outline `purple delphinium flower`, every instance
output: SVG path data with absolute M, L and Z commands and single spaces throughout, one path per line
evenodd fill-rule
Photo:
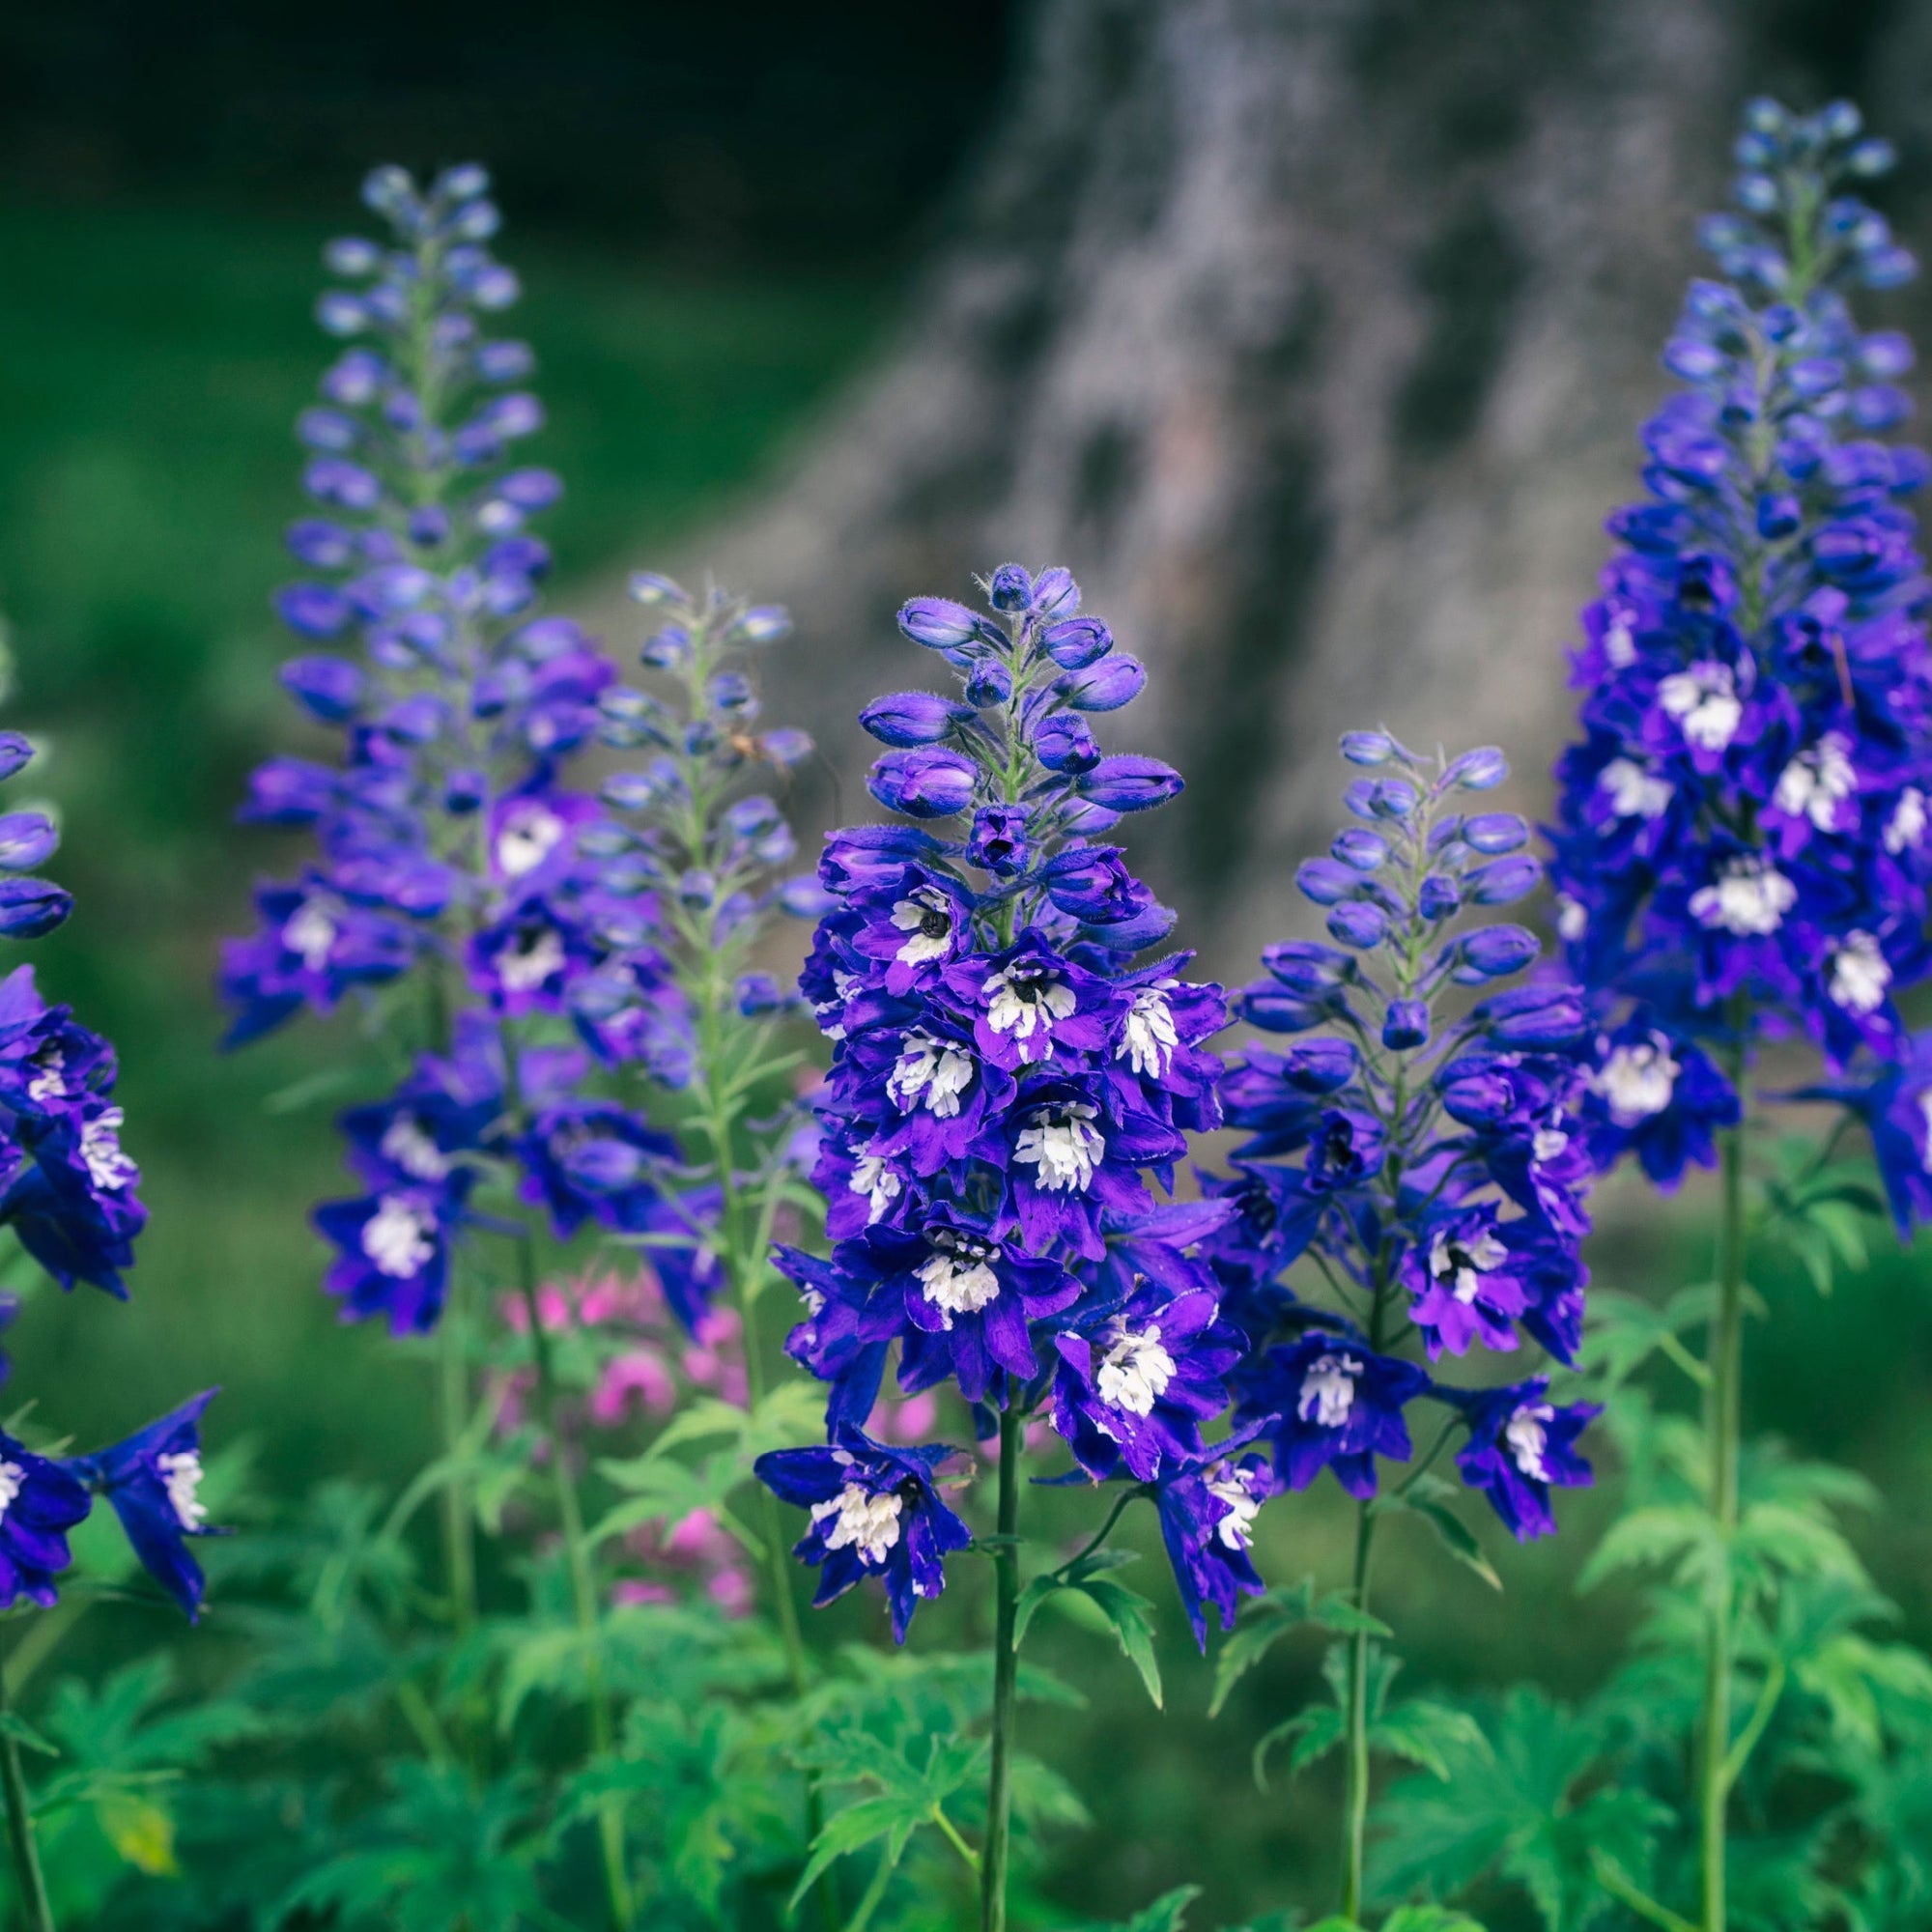
M 1771 107 L 1749 126 L 1742 213 L 1711 217 L 1702 230 L 1724 279 L 1694 281 L 1663 360 L 1682 385 L 1644 430 L 1646 497 L 1609 520 L 1617 544 L 1574 659 L 1582 736 L 1560 759 L 1552 870 L 1571 967 L 1602 1004 L 1588 1138 L 1600 1166 L 1633 1151 L 1658 1185 L 1714 1158 L 1713 1131 L 1736 1124 L 1741 1101 L 1725 1069 L 1746 1066 L 1760 1039 L 1807 1033 L 1834 1076 L 1874 1083 L 1910 1056 L 1896 1000 L 1932 967 L 1923 936 L 1932 888 L 1932 667 L 1912 501 L 1932 470 L 1923 453 L 1879 440 L 1907 408 L 1889 381 L 1910 358 L 1901 337 L 1861 328 L 1851 302 L 1857 289 L 1894 287 L 1914 266 L 1855 189 L 1880 153 L 1843 131 L 1857 121 L 1834 108 L 1805 120 Z
M 435 1326 L 446 1299 L 453 1241 L 473 1174 L 460 1167 L 434 1184 L 399 1184 L 353 1199 L 323 1204 L 314 1212 L 315 1227 L 341 1251 L 325 1275 L 326 1291 L 342 1298 L 344 1320 L 357 1320 L 378 1314 L 387 1317 L 393 1333 L 423 1333 Z
M 1223 1631 L 1234 1627 L 1241 1595 L 1260 1595 L 1266 1588 L 1251 1556 L 1255 1520 L 1264 1503 L 1278 1491 L 1278 1482 L 1265 1455 L 1241 1453 L 1244 1441 L 1258 1432 L 1253 1428 L 1174 1465 L 1156 1482 L 1154 1493 L 1163 1540 L 1198 1644 L 1206 1651 L 1208 1605 L 1218 1610 Z
M 88 1516 L 92 1501 L 84 1485 L 61 1463 L 36 1455 L 11 1436 L 0 1432 L 0 1607 L 11 1607 L 24 1598 L 45 1608 L 57 1602 L 56 1577 L 71 1563 L 67 1535 Z
M 1044 1409 L 1090 1477 L 1148 1480 L 1204 1451 L 1203 1428 L 1227 1409 L 1226 1370 L 1240 1356 L 1240 1333 L 1220 1320 L 1216 1282 L 1185 1252 L 1232 1208 L 1159 1208 L 1190 1133 L 1219 1124 L 1219 1063 L 1206 1045 L 1227 1018 L 1218 989 L 1185 980 L 1186 954 L 1135 963 L 1174 923 L 1112 845 L 1092 843 L 1124 813 L 1157 805 L 1179 788 L 1179 776 L 1151 758 L 1102 755 L 1088 716 L 1127 702 L 1143 680 L 1102 623 L 1082 615 L 1071 576 L 1005 566 L 988 582 L 991 616 L 935 598 L 907 605 L 900 629 L 958 673 L 957 699 L 901 693 L 868 709 L 867 727 L 893 747 L 874 766 L 872 795 L 918 823 L 852 828 L 828 838 L 818 874 L 828 900 L 800 983 L 835 1051 L 816 1104 L 820 1137 L 813 1178 L 828 1199 L 829 1262 L 781 1249 L 777 1265 L 802 1287 L 808 1314 L 788 1343 L 793 1356 L 830 1384 L 828 1421 L 837 1428 L 863 1418 L 886 1372 L 910 1393 L 949 1380 L 980 1410 L 982 1430 Z
M 902 1642 L 918 1602 L 939 1597 L 945 1586 L 944 1556 L 968 1545 L 971 1531 L 943 1499 L 934 1482 L 935 1469 L 953 1452 L 943 1445 L 902 1448 L 876 1442 L 855 1427 L 843 1427 L 827 1446 L 770 1452 L 758 1458 L 754 1472 L 780 1498 L 808 1510 L 812 1522 L 793 1552 L 821 1571 L 814 1605 L 828 1604 L 865 1577 L 879 1579 L 887 1594 L 895 1639 Z
M 200 1420 L 216 1391 L 208 1390 L 109 1449 L 67 1463 L 72 1474 L 110 1502 L 144 1568 L 192 1621 L 197 1621 L 205 1587 L 204 1575 L 188 1545 L 188 1539 L 224 1533 L 207 1521 L 207 1508 L 198 1498 L 203 1473 L 200 1452 Z
M 1460 1399 L 1468 1422 L 1469 1437 L 1457 1456 L 1457 1465 L 1466 1485 L 1485 1493 L 1512 1533 L 1521 1542 L 1553 1532 L 1556 1523 L 1550 1506 L 1550 1488 L 1585 1486 L 1592 1481 L 1590 1463 L 1576 1452 L 1577 1437 L 1601 1409 L 1597 1404 L 1553 1405 L 1547 1400 L 1548 1377 L 1538 1377 L 1521 1383 L 1466 1394 Z
M 1288 1489 L 1306 1489 L 1324 1468 L 1332 1468 L 1343 1489 L 1361 1499 L 1377 1493 L 1376 1457 L 1406 1462 L 1412 1447 L 1405 1414 L 1407 1404 L 1430 1389 L 1429 1377 L 1414 1363 L 1376 1353 L 1355 1334 L 1317 1328 L 1293 1344 L 1270 1347 L 1251 1362 L 1240 1381 L 1242 1413 L 1263 1415 L 1268 1423 L 1276 1473 Z

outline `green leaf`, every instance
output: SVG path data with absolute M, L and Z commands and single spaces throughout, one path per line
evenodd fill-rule
M 1091 1922 L 1083 1932 L 1182 1932 L 1187 1909 L 1201 1894 L 1201 1887 L 1188 1885 L 1171 1890 L 1125 1921 Z
M 1076 1587 L 1095 1604 L 1115 1633 L 1123 1654 L 1137 1670 L 1154 1707 L 1161 1708 L 1163 1700 L 1161 1679 L 1154 1649 L 1151 1601 L 1105 1576 L 1084 1580 Z
M 1255 1666 L 1279 1639 L 1309 1622 L 1314 1601 L 1313 1579 L 1305 1578 L 1291 1587 L 1273 1589 L 1243 1607 L 1236 1626 L 1219 1647 L 1208 1717 L 1219 1716 L 1236 1683 Z
M 0 1734 L 10 1738 L 26 1748 L 49 1756 L 58 1757 L 62 1754 L 58 1747 L 50 1742 L 16 1713 L 11 1710 L 0 1711 Z
M 1282 1745 L 1293 1740 L 1288 1765 L 1292 1776 L 1344 1744 L 1348 1730 L 1343 1711 L 1332 1707 L 1316 1707 L 1270 1728 L 1256 1744 L 1250 1760 L 1257 1788 L 1267 1791 L 1267 1759 Z
M 1700 1506 L 1688 1504 L 1661 1505 L 1630 1512 L 1611 1526 L 1578 1576 L 1577 1589 L 1585 1592 L 1620 1570 L 1677 1562 L 1680 1580 L 1693 1568 L 1701 1568 L 1719 1556 L 1712 1520 Z
M 1392 1707 L 1370 1724 L 1369 1739 L 1372 1748 L 1418 1766 L 1444 1781 L 1450 1776 L 1450 1763 L 1460 1748 L 1487 1749 L 1481 1727 L 1469 1714 L 1431 1701 L 1410 1699 Z
M 1492 1588 L 1499 1591 L 1503 1588 L 1502 1581 L 1484 1552 L 1474 1533 L 1463 1520 L 1444 1504 L 1434 1500 L 1411 1498 L 1406 1506 L 1425 1519 L 1452 1556 L 1471 1570 Z

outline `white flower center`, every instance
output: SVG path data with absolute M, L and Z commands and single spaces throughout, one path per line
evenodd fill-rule
M 337 907 L 334 901 L 317 895 L 304 900 L 282 925 L 280 936 L 283 944 L 299 957 L 307 970 L 314 972 L 324 970 L 339 931 Z
M 1883 843 L 1888 853 L 1896 856 L 1909 847 L 1917 848 L 1926 829 L 1928 814 L 1924 795 L 1918 787 L 1908 786 L 1902 792 L 1883 834 Z
M 1610 624 L 1604 636 L 1603 644 L 1606 660 L 1613 669 L 1627 668 L 1635 659 L 1634 641 L 1629 611 L 1619 609 L 1614 613 Z
M 1928 1086 L 1917 1097 L 1921 1118 L 1924 1144 L 1920 1156 L 1921 1168 L 1932 1175 L 1932 1086 Z
M 1600 775 L 1599 785 L 1609 793 L 1612 810 L 1620 817 L 1656 818 L 1666 810 L 1674 793 L 1674 785 L 1631 759 L 1619 757 L 1607 764 Z
M 438 1146 L 420 1119 L 412 1114 L 398 1115 L 380 1139 L 378 1151 L 389 1163 L 415 1179 L 426 1180 L 440 1180 L 448 1176 L 453 1164 Z
M 855 1548 L 863 1564 L 883 1566 L 888 1553 L 900 1540 L 902 1498 L 895 1492 L 873 1493 L 856 1483 L 847 1483 L 838 1495 L 812 1505 L 810 1512 L 813 1523 L 824 1524 L 828 1519 L 836 1519 L 824 1535 L 827 1549 Z
M 1539 1163 L 1553 1160 L 1562 1154 L 1570 1145 L 1570 1135 L 1560 1128 L 1547 1125 L 1536 1128 L 1532 1138 L 1532 1158 Z
M 48 1048 L 33 1062 L 38 1069 L 29 1082 L 26 1094 L 32 1102 L 43 1103 L 49 1099 L 65 1097 L 68 1092 L 64 1077 L 65 1065 L 64 1056 L 58 1049 Z
M 1762 858 L 1743 857 L 1728 861 L 1715 885 L 1701 888 L 1690 897 L 1690 911 L 1706 927 L 1719 926 L 1738 936 L 1766 936 L 1777 930 L 1797 897 L 1797 889 L 1791 881 Z
M 1505 1429 L 1505 1438 L 1512 1456 L 1521 1473 L 1532 1480 L 1547 1483 L 1550 1478 L 1546 1459 L 1548 1442 L 1547 1424 L 1553 1418 L 1553 1409 L 1547 1404 L 1525 1404 L 1515 1411 Z
M 1137 1333 L 1117 1319 L 1109 1347 L 1098 1366 L 1094 1381 L 1101 1402 L 1142 1417 L 1147 1416 L 1175 1375 L 1176 1363 L 1160 1343 L 1160 1327 L 1152 1323 Z
M 0 1462 L 0 1519 L 4 1519 L 5 1514 L 26 1486 L 26 1472 L 21 1465 L 9 1462 Z
M 1168 979 L 1135 992 L 1114 1058 L 1127 1057 L 1134 1074 L 1158 1078 L 1165 1075 L 1179 1040 L 1166 994 L 1179 983 Z
M 1580 901 L 1568 895 L 1559 895 L 1557 901 L 1556 923 L 1559 937 L 1568 942 L 1577 941 L 1587 933 L 1589 919 L 1588 910 Z
M 1098 1109 L 1084 1103 L 1068 1103 L 1039 1110 L 1015 1143 L 1015 1159 L 1036 1168 L 1035 1184 L 1047 1191 L 1085 1191 L 1105 1151 L 1105 1140 L 1094 1123 Z
M 953 1315 L 980 1313 L 1001 1293 L 998 1277 L 988 1263 L 990 1251 L 976 1243 L 964 1245 L 956 1252 L 935 1252 L 916 1270 L 925 1300 L 945 1312 L 945 1327 L 950 1330 Z
M 902 1179 L 881 1155 L 867 1153 L 859 1156 L 847 1184 L 848 1192 L 868 1196 L 868 1226 L 877 1222 L 902 1191 Z
M 1340 1429 L 1350 1417 L 1356 1392 L 1356 1382 L 1364 1364 L 1350 1356 L 1327 1353 L 1318 1358 L 1305 1373 L 1296 1403 L 1296 1412 L 1301 1421 L 1313 1420 L 1321 1428 Z
M 506 878 L 519 878 L 539 867 L 562 840 L 568 829 L 564 820 L 543 804 L 530 802 L 506 816 L 497 834 L 496 851 L 498 868 Z
M 952 908 L 945 894 L 938 887 L 923 886 L 894 905 L 891 916 L 894 926 L 910 935 L 895 955 L 898 962 L 914 966 L 946 957 L 951 951 L 954 928 Z
M 359 1242 L 365 1255 L 383 1274 L 401 1280 L 418 1274 L 435 1255 L 435 1220 L 424 1208 L 399 1196 L 384 1196 L 380 1201 L 377 1211 L 363 1227 Z
M 1591 1088 L 1606 1100 L 1613 1122 L 1626 1129 L 1665 1111 L 1671 1101 L 1679 1069 L 1664 1036 L 1654 1033 L 1648 1041 L 1617 1045 L 1590 1081 Z
M 1742 701 L 1737 697 L 1731 668 L 1717 663 L 1700 663 L 1662 678 L 1657 692 L 1665 712 L 1678 723 L 1687 742 L 1703 751 L 1721 751 L 1729 744 L 1742 719 Z
M 1230 1464 L 1222 1463 L 1203 1479 L 1208 1492 L 1228 1506 L 1228 1512 L 1215 1526 L 1215 1535 L 1224 1547 L 1232 1550 L 1242 1550 L 1252 1547 L 1254 1524 L 1262 1506 L 1261 1499 L 1251 1491 L 1246 1473 Z
M 121 1148 L 118 1136 L 125 1118 L 123 1109 L 111 1106 L 83 1127 L 79 1151 L 93 1184 L 101 1191 L 116 1192 L 139 1179 L 139 1169 Z
M 518 931 L 511 943 L 496 956 L 497 975 L 505 990 L 519 993 L 536 989 L 564 967 L 565 955 L 562 940 L 553 926 Z
M 1832 732 L 1821 739 L 1817 746 L 1797 755 L 1786 765 L 1776 785 L 1773 804 L 1788 815 L 1807 817 L 1816 829 L 1829 832 L 1836 826 L 1838 803 L 1856 793 L 1859 778 L 1849 756 L 1850 743 L 1841 733 Z
M 959 1115 L 962 1096 L 974 1079 L 975 1064 L 971 1055 L 957 1046 L 936 1038 L 918 1028 L 903 1037 L 900 1055 L 887 1082 L 887 1091 L 901 1108 L 910 1112 L 923 1094 L 923 1104 L 936 1118 L 947 1119 Z
M 1829 992 L 1833 1001 L 1849 1011 L 1861 1014 L 1872 1013 L 1884 1004 L 1892 974 L 1876 938 L 1868 932 L 1854 929 L 1832 957 Z
M 182 1452 L 158 1455 L 155 1462 L 162 1478 L 170 1504 L 182 1528 L 190 1531 L 197 1529 L 207 1520 L 208 1509 L 197 1497 L 204 1472 L 199 1453 L 193 1449 Z
M 1072 1016 L 1076 1009 L 1076 997 L 1065 980 L 1037 966 L 1015 964 L 985 979 L 980 992 L 989 998 L 988 1022 L 996 1033 L 1012 1034 L 1021 1048 L 1021 1059 L 1029 1061 L 1052 1056 L 1051 1029 L 1055 1023 Z
M 1484 1277 L 1507 1260 L 1508 1250 L 1492 1230 L 1485 1229 L 1475 1240 L 1468 1242 L 1452 1238 L 1439 1231 L 1434 1237 L 1430 1253 L 1430 1271 L 1435 1282 L 1451 1285 L 1454 1297 L 1464 1304 L 1472 1303 L 1481 1291 Z

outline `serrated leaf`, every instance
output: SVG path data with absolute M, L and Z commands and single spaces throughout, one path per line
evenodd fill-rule
M 1182 1932 L 1187 1909 L 1201 1894 L 1201 1887 L 1188 1885 L 1171 1890 L 1125 1921 L 1091 1922 L 1084 1932 Z
M 1277 1747 L 1291 1740 L 1294 1741 L 1288 1765 L 1292 1776 L 1341 1746 L 1348 1735 L 1344 1713 L 1333 1707 L 1317 1707 L 1275 1725 L 1256 1743 L 1250 1760 L 1257 1788 L 1267 1791 L 1267 1760 Z
M 1160 1672 L 1154 1649 L 1151 1601 L 1106 1576 L 1088 1578 L 1076 1587 L 1098 1606 L 1117 1636 L 1123 1654 L 1135 1667 L 1153 1705 L 1160 1709 L 1163 1699 Z
M 1629 1513 L 1611 1526 L 1578 1575 L 1577 1589 L 1585 1592 L 1620 1570 L 1682 1562 L 1693 1557 L 1708 1561 L 1716 1550 L 1714 1524 L 1701 1507 L 1685 1504 L 1657 1506 Z
M 1408 1762 L 1446 1781 L 1450 1776 L 1450 1760 L 1458 1747 L 1487 1749 L 1481 1727 L 1469 1714 L 1428 1700 L 1410 1698 L 1382 1713 L 1368 1728 L 1371 1747 Z
M 61 1750 L 15 1712 L 11 1710 L 0 1711 L 0 1734 L 11 1738 L 25 1748 L 52 1757 L 60 1757 Z
M 1226 1636 L 1217 1655 L 1213 1689 L 1208 1708 L 1208 1717 L 1219 1716 L 1236 1683 L 1253 1667 L 1279 1639 L 1309 1622 L 1315 1597 L 1312 1579 L 1305 1578 L 1292 1587 L 1274 1589 L 1243 1607 L 1236 1629 Z
M 1490 1562 L 1474 1533 L 1463 1520 L 1444 1504 L 1431 1500 L 1410 1500 L 1409 1507 L 1428 1521 L 1451 1555 L 1470 1569 L 1494 1590 L 1502 1591 L 1502 1579 Z

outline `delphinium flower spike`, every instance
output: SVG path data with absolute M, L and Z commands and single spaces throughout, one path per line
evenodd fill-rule
M 679 996 L 653 943 L 659 908 L 630 836 L 597 797 L 569 784 L 572 757 L 599 742 L 629 747 L 643 699 L 578 624 L 536 609 L 550 553 L 526 526 L 561 493 L 553 473 L 513 463 L 514 446 L 542 424 L 526 345 L 487 335 L 487 323 L 517 299 L 518 281 L 485 247 L 498 223 L 482 169 L 463 165 L 421 186 L 400 168 L 378 169 L 364 195 L 390 234 L 331 243 L 327 263 L 345 283 L 320 301 L 323 328 L 350 341 L 299 429 L 312 453 L 303 481 L 322 513 L 292 526 L 288 543 L 308 575 L 278 594 L 281 616 L 306 647 L 357 642 L 359 652 L 309 648 L 283 668 L 282 683 L 309 721 L 341 734 L 337 762 L 277 756 L 254 774 L 243 818 L 312 829 L 315 853 L 298 879 L 258 891 L 259 931 L 227 947 L 221 979 L 239 1042 L 308 1010 L 355 1002 L 412 1065 L 386 1095 L 345 1113 L 341 1124 L 359 1192 L 318 1208 L 315 1225 L 337 1252 L 325 1282 L 350 1319 L 382 1316 L 399 1335 L 443 1329 L 440 1382 L 452 1474 L 441 1484 L 450 1619 L 460 1633 L 477 1617 L 470 1507 L 458 1454 L 473 1400 L 471 1358 L 491 1346 L 461 1292 L 465 1272 L 503 1253 L 528 1318 L 516 1341 L 532 1357 L 535 1424 L 554 1443 L 559 1392 L 550 1328 L 538 1318 L 542 1241 L 595 1227 L 614 1236 L 640 1232 L 663 1207 L 657 1179 L 677 1150 L 614 1091 L 620 1068 L 677 1049 Z M 572 1609 L 589 1650 L 585 1670 L 593 1753 L 611 1748 L 613 1712 L 596 1649 L 604 1597 L 569 1455 L 548 1454 Z M 625 1924 L 633 1911 L 616 1804 L 599 1821 L 605 1885 L 612 1919 Z
M 1891 161 L 1845 101 L 1805 117 L 1759 100 L 1745 114 L 1735 213 L 1709 217 L 1701 232 L 1723 278 L 1694 281 L 1663 361 L 1682 385 L 1645 428 L 1645 498 L 1610 519 L 1618 549 L 1583 619 L 1585 641 L 1574 660 L 1584 737 L 1563 755 L 1553 873 L 1571 965 L 1603 1005 L 1588 1111 L 1599 1164 L 1632 1151 L 1661 1187 L 1719 1151 L 1723 1175 L 1719 1294 L 1705 1359 L 1708 1502 L 1721 1545 L 1738 1523 L 1747 1141 L 1756 1050 L 1767 1039 L 1807 1036 L 1832 1076 L 1817 1092 L 1865 1114 L 1901 1227 L 1924 1213 L 1932 1157 L 1926 1057 L 1907 1039 L 1896 996 L 1928 974 L 1924 930 L 1932 855 L 1932 662 L 1922 619 L 1927 584 L 1908 503 L 1932 472 L 1924 454 L 1878 440 L 1910 413 L 1897 381 L 1913 360 L 1904 337 L 1860 325 L 1851 296 L 1905 283 L 1916 265 L 1857 189 Z M 1697 1771 L 1701 1924 L 1713 1932 L 1725 1923 L 1727 1798 L 1743 1767 L 1730 1719 L 1741 1605 L 1727 1581 L 1710 1594 Z
M 867 782 L 874 798 L 903 820 L 833 834 L 819 867 L 831 901 L 802 980 L 835 1051 L 818 1112 L 831 1260 L 781 1247 L 777 1261 L 807 1300 L 790 1352 L 828 1384 L 829 1447 L 776 1452 L 759 1465 L 775 1492 L 810 1507 L 813 1524 L 796 1553 L 822 1567 L 820 1600 L 864 1577 L 886 1585 L 896 1636 L 945 1583 L 943 1557 L 964 1534 L 933 1484 L 939 1452 L 888 1450 L 861 1432 L 890 1365 L 906 1394 L 952 1385 L 999 1443 L 993 1723 L 987 1839 L 980 1855 L 984 1926 L 1004 1925 L 1015 1672 L 1021 1463 L 1029 1418 L 1043 1416 L 1072 1449 L 1078 1477 L 1156 1494 L 1189 1611 L 1243 1588 L 1246 1529 L 1267 1484 L 1208 1448 L 1203 1428 L 1223 1412 L 1240 1336 L 1219 1317 L 1214 1279 L 1189 1250 L 1230 1211 L 1215 1205 L 1158 1202 L 1191 1132 L 1218 1124 L 1217 1060 L 1203 1044 L 1226 1020 L 1219 990 L 1184 980 L 1185 953 L 1135 964 L 1174 924 L 1106 837 L 1125 814 L 1160 804 L 1181 789 L 1179 776 L 1153 758 L 1101 753 L 1091 721 L 1138 696 L 1146 673 L 1081 607 L 1069 573 L 1003 566 L 986 583 L 990 613 L 939 598 L 917 598 L 900 611 L 900 631 L 952 668 L 953 693 L 899 692 L 867 706 L 861 723 L 884 747 Z
M 1543 1376 L 1499 1388 L 1460 1388 L 1436 1378 L 1477 1350 L 1513 1352 L 1528 1341 L 1567 1366 L 1580 1343 L 1585 1271 L 1578 1256 L 1590 1170 L 1582 1130 L 1584 1002 L 1565 981 L 1519 979 L 1540 953 L 1532 933 L 1481 916 L 1526 896 L 1542 877 L 1523 819 L 1479 806 L 1507 774 L 1500 754 L 1484 749 L 1451 760 L 1420 758 L 1382 731 L 1345 736 L 1343 755 L 1367 771 L 1346 792 L 1354 822 L 1296 875 L 1303 895 L 1325 910 L 1331 944 L 1291 940 L 1264 952 L 1267 975 L 1238 996 L 1238 1015 L 1264 1031 L 1296 1037 L 1284 1050 L 1251 1049 L 1232 1065 L 1221 1090 L 1231 1123 L 1249 1130 L 1228 1176 L 1205 1183 L 1235 1217 L 1207 1243 L 1228 1316 L 1247 1339 L 1233 1379 L 1245 1435 L 1270 1451 L 1274 1482 L 1303 1490 L 1326 1468 L 1359 1504 L 1339 1726 L 1347 1753 L 1343 1916 L 1359 1921 L 1377 1662 L 1369 1614 L 1371 1561 L 1379 1517 L 1407 1502 L 1461 1539 L 1441 1511 L 1449 1487 L 1431 1471 L 1451 1441 L 1463 1438 L 1456 1466 L 1520 1538 L 1550 1529 L 1549 1489 L 1590 1479 L 1573 1440 L 1594 1408 L 1551 1405 Z M 1424 1456 L 1390 1491 L 1381 1464 L 1410 1463 L 1417 1404 L 1440 1410 Z

